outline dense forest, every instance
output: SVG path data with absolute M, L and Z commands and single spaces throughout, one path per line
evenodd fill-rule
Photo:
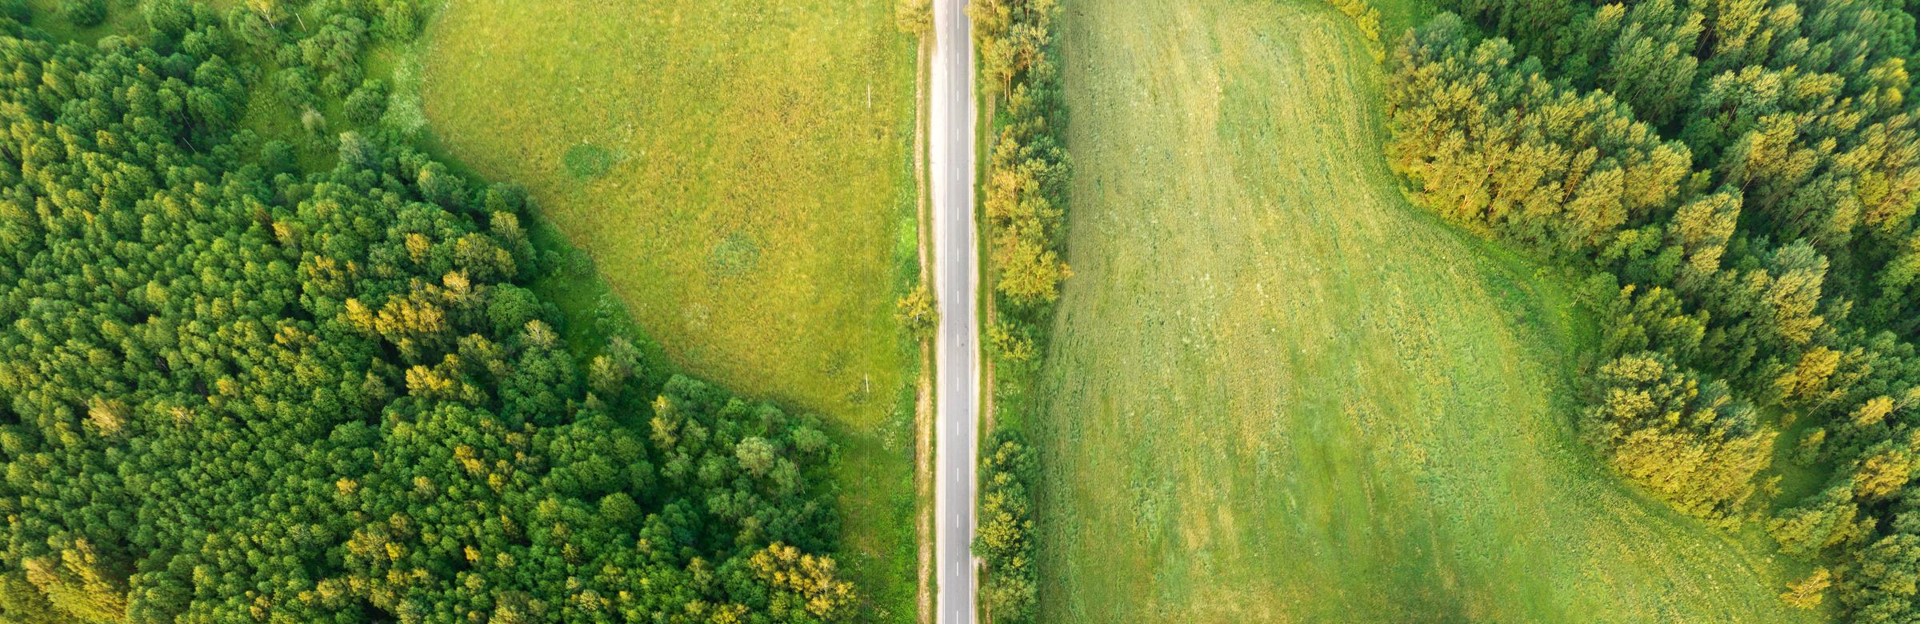
M 1657 0 L 1608 4 L 1499 0 L 1454 0 L 1446 13 L 1392 44 L 1388 96 L 1393 122 L 1388 157 L 1423 206 L 1567 265 L 1593 272 L 1584 296 L 1603 324 L 1603 341 L 1583 382 L 1580 429 L 1616 470 L 1674 507 L 1725 528 L 1760 527 L 1789 555 L 1816 564 L 1813 572 L 1791 580 L 1784 601 L 1801 608 L 1830 607 L 1851 622 L 1914 622 L 1919 606 L 1919 184 L 1918 53 L 1914 2 L 1817 0 Z M 1778 436 L 1794 436 L 1788 453 L 1776 453 Z
M 471 181 L 410 147 L 390 125 L 387 77 L 366 74 L 357 59 L 372 40 L 413 38 L 421 17 L 407 0 L 250 1 L 226 12 L 183 0 L 63 1 L 63 14 L 39 14 L 12 0 L 0 5 L 0 359 L 0 622 L 815 622 L 851 620 L 856 598 L 828 556 L 837 523 L 825 474 L 837 452 L 819 423 L 645 365 L 637 337 L 617 336 L 598 349 L 574 349 L 560 337 L 557 309 L 525 286 L 562 264 L 533 248 L 525 229 L 533 210 L 516 189 Z M 254 93 L 269 93 L 294 135 L 260 134 L 246 117 Z M 112 16 L 131 31 L 80 43 L 56 39 L 47 28 L 97 25 Z

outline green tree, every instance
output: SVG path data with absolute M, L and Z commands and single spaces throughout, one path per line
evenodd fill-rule
M 1824 591 L 1829 587 L 1831 576 L 1828 568 L 1816 568 L 1812 574 L 1806 577 L 1787 584 L 1788 590 L 1780 595 L 1781 600 L 1786 604 L 1799 609 L 1814 609 L 1819 606 L 1823 598 Z
M 69 22 L 78 27 L 91 27 L 99 25 L 106 21 L 108 10 L 108 0 L 60 0 L 59 7 L 62 14 Z
M 895 9 L 895 17 L 898 28 L 903 32 L 914 35 L 923 36 L 931 32 L 934 26 L 932 0 L 898 0 Z
M 1731 521 L 1756 490 L 1755 477 L 1769 464 L 1772 436 L 1757 425 L 1753 408 L 1732 398 L 1723 383 L 1706 384 L 1683 373 L 1661 355 L 1646 352 L 1621 356 L 1599 368 L 1591 385 L 1584 420 L 1588 437 L 1606 451 L 1611 466 L 1684 512 L 1713 519 Z
M 929 340 L 935 330 L 938 319 L 933 295 L 928 285 L 921 283 L 899 300 L 897 304 L 899 322 L 917 341 Z

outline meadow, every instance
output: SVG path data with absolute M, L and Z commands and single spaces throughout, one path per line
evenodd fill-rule
M 1039 487 L 1041 603 L 1045 622 L 1818 622 L 1776 600 L 1795 569 L 1754 534 L 1725 534 L 1670 511 L 1611 474 L 1574 435 L 1573 379 L 1596 328 L 1576 308 L 1569 280 L 1450 227 L 1408 205 L 1387 169 L 1381 147 L 1381 75 L 1351 22 L 1322 2 L 1270 0 L 1069 0 L 1060 43 L 1069 115 L 1067 142 L 1072 169 L 1067 256 L 1076 273 L 1065 285 L 1028 428 L 1045 468 Z
M 406 75 L 419 71 L 421 104 L 433 146 L 488 178 L 526 187 L 548 224 L 594 266 L 594 277 L 539 285 L 558 300 L 592 306 L 600 280 L 677 368 L 741 393 L 825 416 L 841 442 L 842 568 L 856 577 L 869 621 L 909 621 L 915 613 L 912 435 L 912 396 L 917 353 L 894 319 L 894 301 L 916 279 L 916 220 L 913 163 L 915 41 L 894 29 L 890 1 L 793 3 L 759 0 L 712 2 L 453 0 L 430 25 L 420 59 L 398 60 Z

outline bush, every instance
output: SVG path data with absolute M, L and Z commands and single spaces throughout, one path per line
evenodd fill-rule
M 933 295 L 928 285 L 922 283 L 898 301 L 898 314 L 900 322 L 916 340 L 923 341 L 931 337 L 936 327 L 937 317 Z
M 61 13 L 72 24 L 82 28 L 97 26 L 105 22 L 108 8 L 107 0 L 61 0 L 59 7 Z
M 1368 6 L 1364 0 L 1330 0 L 1331 4 L 1353 20 L 1369 44 L 1370 55 L 1377 63 L 1385 61 L 1385 49 L 1382 43 L 1381 28 L 1381 16 L 1377 9 Z
M 1810 576 L 1787 584 L 1788 591 L 1780 595 L 1781 601 L 1795 608 L 1808 610 L 1816 608 L 1821 602 L 1825 591 L 1831 584 L 1831 575 L 1828 569 L 1818 567 Z
M 0 0 L 0 17 L 12 19 L 18 22 L 25 23 L 30 20 L 31 14 L 29 6 L 25 0 Z
M 923 36 L 934 28 L 932 0 L 899 0 L 896 9 L 896 19 L 899 29 L 905 33 Z
M 1032 327 L 1027 323 L 1001 319 L 988 330 L 988 337 L 994 354 L 1000 366 L 1010 366 L 1022 369 L 1029 367 L 1037 358 L 1037 349 Z
M 377 80 L 366 80 L 350 94 L 344 102 L 344 114 L 351 123 L 363 126 L 371 126 L 379 122 L 386 109 L 388 101 L 388 88 L 385 82 Z

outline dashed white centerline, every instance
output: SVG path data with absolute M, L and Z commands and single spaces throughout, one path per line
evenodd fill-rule
M 938 412 L 933 433 L 938 433 L 936 475 L 947 466 L 954 467 L 954 485 L 947 487 L 937 480 L 938 500 L 932 516 L 938 531 L 936 569 L 938 584 L 935 624 L 973 624 L 976 612 L 970 543 L 973 532 L 964 528 L 969 515 L 975 517 L 973 486 L 965 483 L 965 469 L 974 468 L 976 453 L 968 421 L 975 412 L 977 377 L 975 286 L 977 281 L 973 205 L 975 193 L 973 151 L 975 86 L 970 36 L 971 21 L 963 8 L 970 0 L 933 0 L 936 49 L 930 58 L 935 81 L 926 92 L 931 97 L 930 154 L 931 225 L 938 246 L 931 258 L 938 262 L 933 285 L 940 309 L 938 372 Z M 942 516 L 952 512 L 955 526 L 949 533 L 942 528 Z M 943 422 L 953 421 L 955 438 L 943 438 Z M 954 561 L 953 577 L 946 579 L 942 569 L 946 560 Z

